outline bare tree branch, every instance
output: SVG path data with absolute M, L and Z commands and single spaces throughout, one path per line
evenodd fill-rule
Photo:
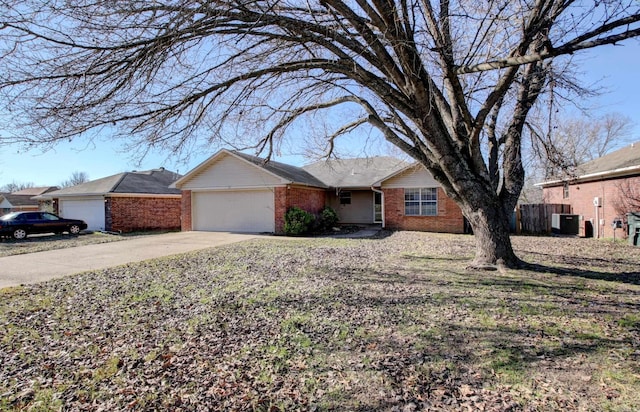
M 551 62 L 560 66 L 571 55 L 585 49 L 618 43 L 640 35 L 640 6 L 636 0 L 588 3 L 563 0 L 506 1 L 394 0 L 312 0 L 302 3 L 289 0 L 158 0 L 152 1 L 124 0 L 5 0 L 0 11 L 0 103 L 5 112 L 3 128 L 16 131 L 1 141 L 44 146 L 92 133 L 112 134 L 144 152 L 153 148 L 184 154 L 195 147 L 206 151 L 224 145 L 257 149 L 271 156 L 286 139 L 305 141 L 307 136 L 294 136 L 299 120 L 332 119 L 315 131 L 325 133 L 325 149 L 332 151 L 342 135 L 369 130 L 377 139 L 389 141 L 428 168 L 447 194 L 458 203 L 478 238 L 476 262 L 518 264 L 508 237 L 507 217 L 524 183 L 522 138 L 530 111 L 552 82 L 546 81 L 553 75 Z M 567 89 L 579 87 L 567 82 Z M 313 127 L 301 133 L 314 133 Z

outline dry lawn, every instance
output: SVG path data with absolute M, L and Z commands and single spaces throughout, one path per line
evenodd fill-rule
M 513 241 L 520 257 L 537 265 L 529 270 L 498 272 L 469 272 L 465 268 L 474 251 L 473 237 L 401 232 L 379 239 L 340 239 L 260 240 L 78 275 L 42 284 L 0 290 L 0 410 L 61 410 L 366 411 L 634 411 L 640 409 L 640 248 L 589 239 L 515 237 Z

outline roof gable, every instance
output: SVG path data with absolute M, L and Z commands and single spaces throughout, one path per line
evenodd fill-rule
M 275 174 L 291 181 L 291 182 L 313 186 L 324 187 L 323 182 L 318 179 L 303 168 L 298 167 L 275 161 L 267 161 L 261 158 L 238 152 L 233 152 L 237 155 L 252 163 L 261 167 Z
M 276 161 L 266 160 L 262 158 L 231 150 L 222 149 L 193 169 L 171 186 L 185 190 L 210 189 L 224 189 L 262 187 L 287 184 L 297 184 L 322 188 L 368 188 L 377 184 L 380 180 L 393 175 L 407 168 L 412 164 L 393 157 L 378 157 L 328 160 L 316 162 L 301 168 Z
M 13 207 L 13 206 L 6 198 L 5 199 L 3 194 L 0 194 L 0 209 L 9 209 Z
M 172 186 L 182 189 L 231 188 L 266 187 L 293 183 L 311 186 L 324 187 L 323 184 L 305 171 L 297 167 L 273 161 L 268 161 L 264 159 L 238 152 L 222 149 L 175 182 Z
M 419 187 L 440 187 L 441 185 L 436 181 L 431 173 L 427 170 L 425 166 L 419 163 L 412 163 L 412 164 L 385 177 L 376 183 L 376 186 L 381 186 L 385 188 L 396 188 Z

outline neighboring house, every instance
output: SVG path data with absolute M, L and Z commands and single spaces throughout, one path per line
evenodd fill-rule
M 50 211 L 50 203 L 45 201 L 39 201 L 33 198 L 36 196 L 59 189 L 57 186 L 48 186 L 44 187 L 33 187 L 10 193 L 0 193 L 0 215 L 16 211 L 34 211 L 43 210 Z
M 194 230 L 283 233 L 284 215 L 289 208 L 296 206 L 315 214 L 327 205 L 337 211 L 341 224 L 371 224 L 378 223 L 386 228 L 461 233 L 464 229 L 464 219 L 458 206 L 445 195 L 441 187 L 424 167 L 388 157 L 375 157 L 363 159 L 349 159 L 318 162 L 302 168 L 264 159 L 238 152 L 223 149 L 206 160 L 177 181 L 171 186 L 183 190 L 182 230 Z
M 181 191 L 168 187 L 181 176 L 171 171 L 161 168 L 153 170 L 126 172 L 80 184 L 44 194 L 36 198 L 52 200 L 56 213 L 65 218 L 83 219 L 88 225 L 88 229 L 109 231 L 126 232 L 148 230 L 175 230 L 180 228 Z
M 536 184 L 543 188 L 543 198 L 545 203 L 569 204 L 573 214 L 579 215 L 581 236 L 608 237 L 613 237 L 613 219 L 620 219 L 624 221 L 626 213 L 640 210 L 629 210 L 635 197 L 636 207 L 640 199 L 640 143 L 636 143 L 579 166 L 574 177 L 559 179 L 554 179 Z M 623 232 L 617 229 L 618 236 Z

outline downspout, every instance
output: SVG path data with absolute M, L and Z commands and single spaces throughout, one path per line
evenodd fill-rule
M 383 230 L 385 227 L 385 208 L 384 195 L 383 191 L 377 189 L 372 186 L 371 185 L 371 190 L 376 193 L 379 193 L 381 196 L 381 207 L 382 225 Z

